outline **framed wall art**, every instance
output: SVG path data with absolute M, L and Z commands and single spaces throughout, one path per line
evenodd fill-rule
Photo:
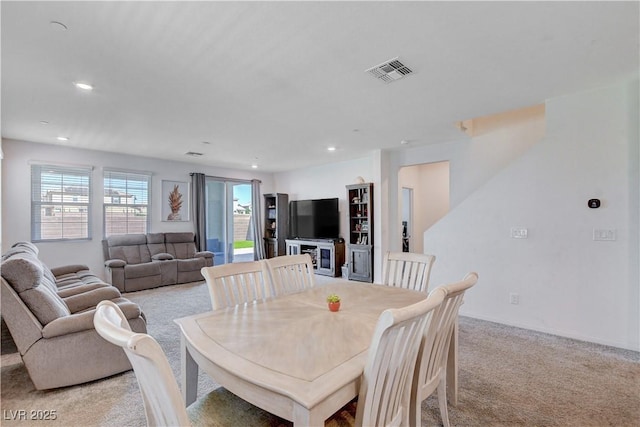
M 162 221 L 169 221 L 173 222 L 180 221 L 189 221 L 190 194 L 189 183 L 187 182 L 162 180 Z

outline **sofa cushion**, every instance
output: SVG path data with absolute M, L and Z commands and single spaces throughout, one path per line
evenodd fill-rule
M 131 234 L 129 235 L 115 235 L 107 238 L 107 244 L 109 259 L 120 259 L 125 261 L 129 264 L 137 264 L 149 262 L 152 260 L 151 259 L 147 245 L 146 235 L 142 234 Z
M 6 252 L 2 255 L 2 261 L 8 259 L 12 256 L 18 254 L 30 254 L 36 256 L 37 256 L 38 252 L 39 251 L 35 251 L 35 252 L 28 247 L 22 246 L 15 246 L 17 247 L 13 247 Z
M 138 278 L 149 276 L 160 275 L 160 268 L 159 263 L 148 262 L 150 263 L 128 265 L 124 267 L 125 278 L 129 279 Z
M 182 233 L 165 233 L 165 239 L 167 252 L 171 254 L 178 259 L 184 259 L 193 258 L 196 252 L 194 233 L 190 232 L 184 232 Z
M 1 266 L 2 276 L 19 295 L 22 300 L 33 313 L 41 324 L 45 325 L 55 319 L 70 314 L 69 309 L 60 296 L 56 293 L 57 287 L 44 275 L 43 265 L 33 253 L 21 253 L 14 255 L 10 258 L 4 261 Z
M 72 295 L 63 299 L 68 308 L 71 313 L 79 312 L 88 308 L 95 308 L 100 301 L 122 297 L 120 291 L 116 288 L 112 286 L 107 286 L 105 287 L 101 287 Z
M 149 244 L 160 244 L 160 243 L 164 244 L 165 242 L 165 233 L 149 233 L 147 234 L 146 235 L 146 243 Z
M 177 260 L 177 268 L 178 272 L 197 271 L 199 272 L 201 268 L 206 266 L 206 262 L 204 258 L 192 258 L 190 259 L 183 259 Z
M 11 248 L 21 248 L 26 249 L 30 251 L 35 255 L 38 255 L 39 251 L 39 249 L 36 245 L 31 242 L 27 241 L 20 241 L 22 242 L 17 242 L 11 246 L 13 247 Z
M 152 258 L 156 255 L 163 253 L 166 253 L 165 238 L 164 233 L 151 233 L 146 235 L 147 237 L 147 246 L 149 253 Z
M 56 319 L 70 315 L 70 311 L 62 299 L 56 293 L 51 291 L 48 287 L 42 286 L 37 287 L 24 291 L 19 294 L 23 301 L 36 317 L 42 325 L 46 325 Z
M 19 253 L 13 255 L 2 263 L 2 275 L 18 294 L 19 293 L 38 286 L 44 275 L 42 264 L 35 255 L 28 253 Z

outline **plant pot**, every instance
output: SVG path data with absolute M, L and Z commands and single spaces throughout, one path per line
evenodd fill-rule
M 329 310 L 333 312 L 337 312 L 339 310 L 340 306 L 340 302 L 329 302 L 328 304 Z

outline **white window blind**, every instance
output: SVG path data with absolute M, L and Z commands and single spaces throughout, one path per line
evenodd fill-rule
M 151 180 L 151 174 L 138 173 L 110 170 L 104 170 L 104 237 L 116 234 L 147 233 L 149 229 L 150 213 L 150 203 L 149 199 Z
M 91 175 L 92 169 L 88 167 L 75 167 L 33 164 L 31 168 L 31 217 L 32 241 L 72 240 L 91 239 Z

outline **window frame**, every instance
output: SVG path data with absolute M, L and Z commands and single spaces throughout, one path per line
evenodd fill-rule
M 92 179 L 93 167 L 55 164 L 31 163 L 30 203 L 31 213 L 30 221 L 31 233 L 31 242 L 63 242 L 92 240 L 92 212 L 93 208 Z M 82 229 L 83 235 L 79 237 L 65 237 L 65 224 L 73 224 L 73 222 L 64 222 L 64 216 L 66 209 L 73 209 L 77 207 L 79 212 L 86 208 L 86 221 L 79 221 L 80 225 L 86 223 L 86 230 Z M 61 215 L 60 221 L 50 223 L 60 224 L 61 232 L 58 237 L 44 238 L 43 234 L 43 207 L 51 204 L 54 213 L 56 210 L 55 206 L 59 206 Z M 49 201 L 43 200 L 42 189 L 48 187 L 52 198 L 56 197 L 55 192 L 58 186 L 53 180 L 48 183 L 43 180 L 43 175 L 59 175 L 59 201 Z M 65 187 L 71 187 L 75 184 L 80 190 L 80 196 L 84 195 L 82 190 L 86 189 L 86 202 L 77 201 L 77 195 L 72 197 L 72 201 L 65 201 L 64 191 Z M 74 174 L 77 178 L 71 178 Z
M 103 188 L 102 192 L 103 196 L 103 206 L 102 210 L 103 216 L 103 238 L 118 234 L 137 234 L 141 233 L 145 234 L 150 232 L 151 228 L 152 196 L 152 173 L 148 172 L 105 168 L 102 177 Z M 130 212 L 126 212 L 126 219 L 124 229 L 127 231 L 107 234 L 108 220 L 109 216 L 107 212 L 110 208 L 124 206 L 135 209 L 140 208 L 146 209 L 146 219 L 144 222 L 144 231 L 138 230 L 130 231 L 130 224 L 134 223 L 129 220 L 130 216 Z M 133 185 L 129 185 L 130 182 L 146 182 L 146 203 L 127 203 L 127 192 L 129 188 L 144 192 L 144 188 Z M 107 195 L 107 191 L 111 189 L 124 189 L 126 195 L 118 194 L 119 203 L 110 203 L 106 201 L 107 197 L 112 197 L 111 194 Z M 121 180 L 125 182 L 124 185 L 113 186 L 107 183 L 108 180 Z M 125 203 L 121 203 L 124 198 Z M 113 231 L 113 224 L 111 228 Z

